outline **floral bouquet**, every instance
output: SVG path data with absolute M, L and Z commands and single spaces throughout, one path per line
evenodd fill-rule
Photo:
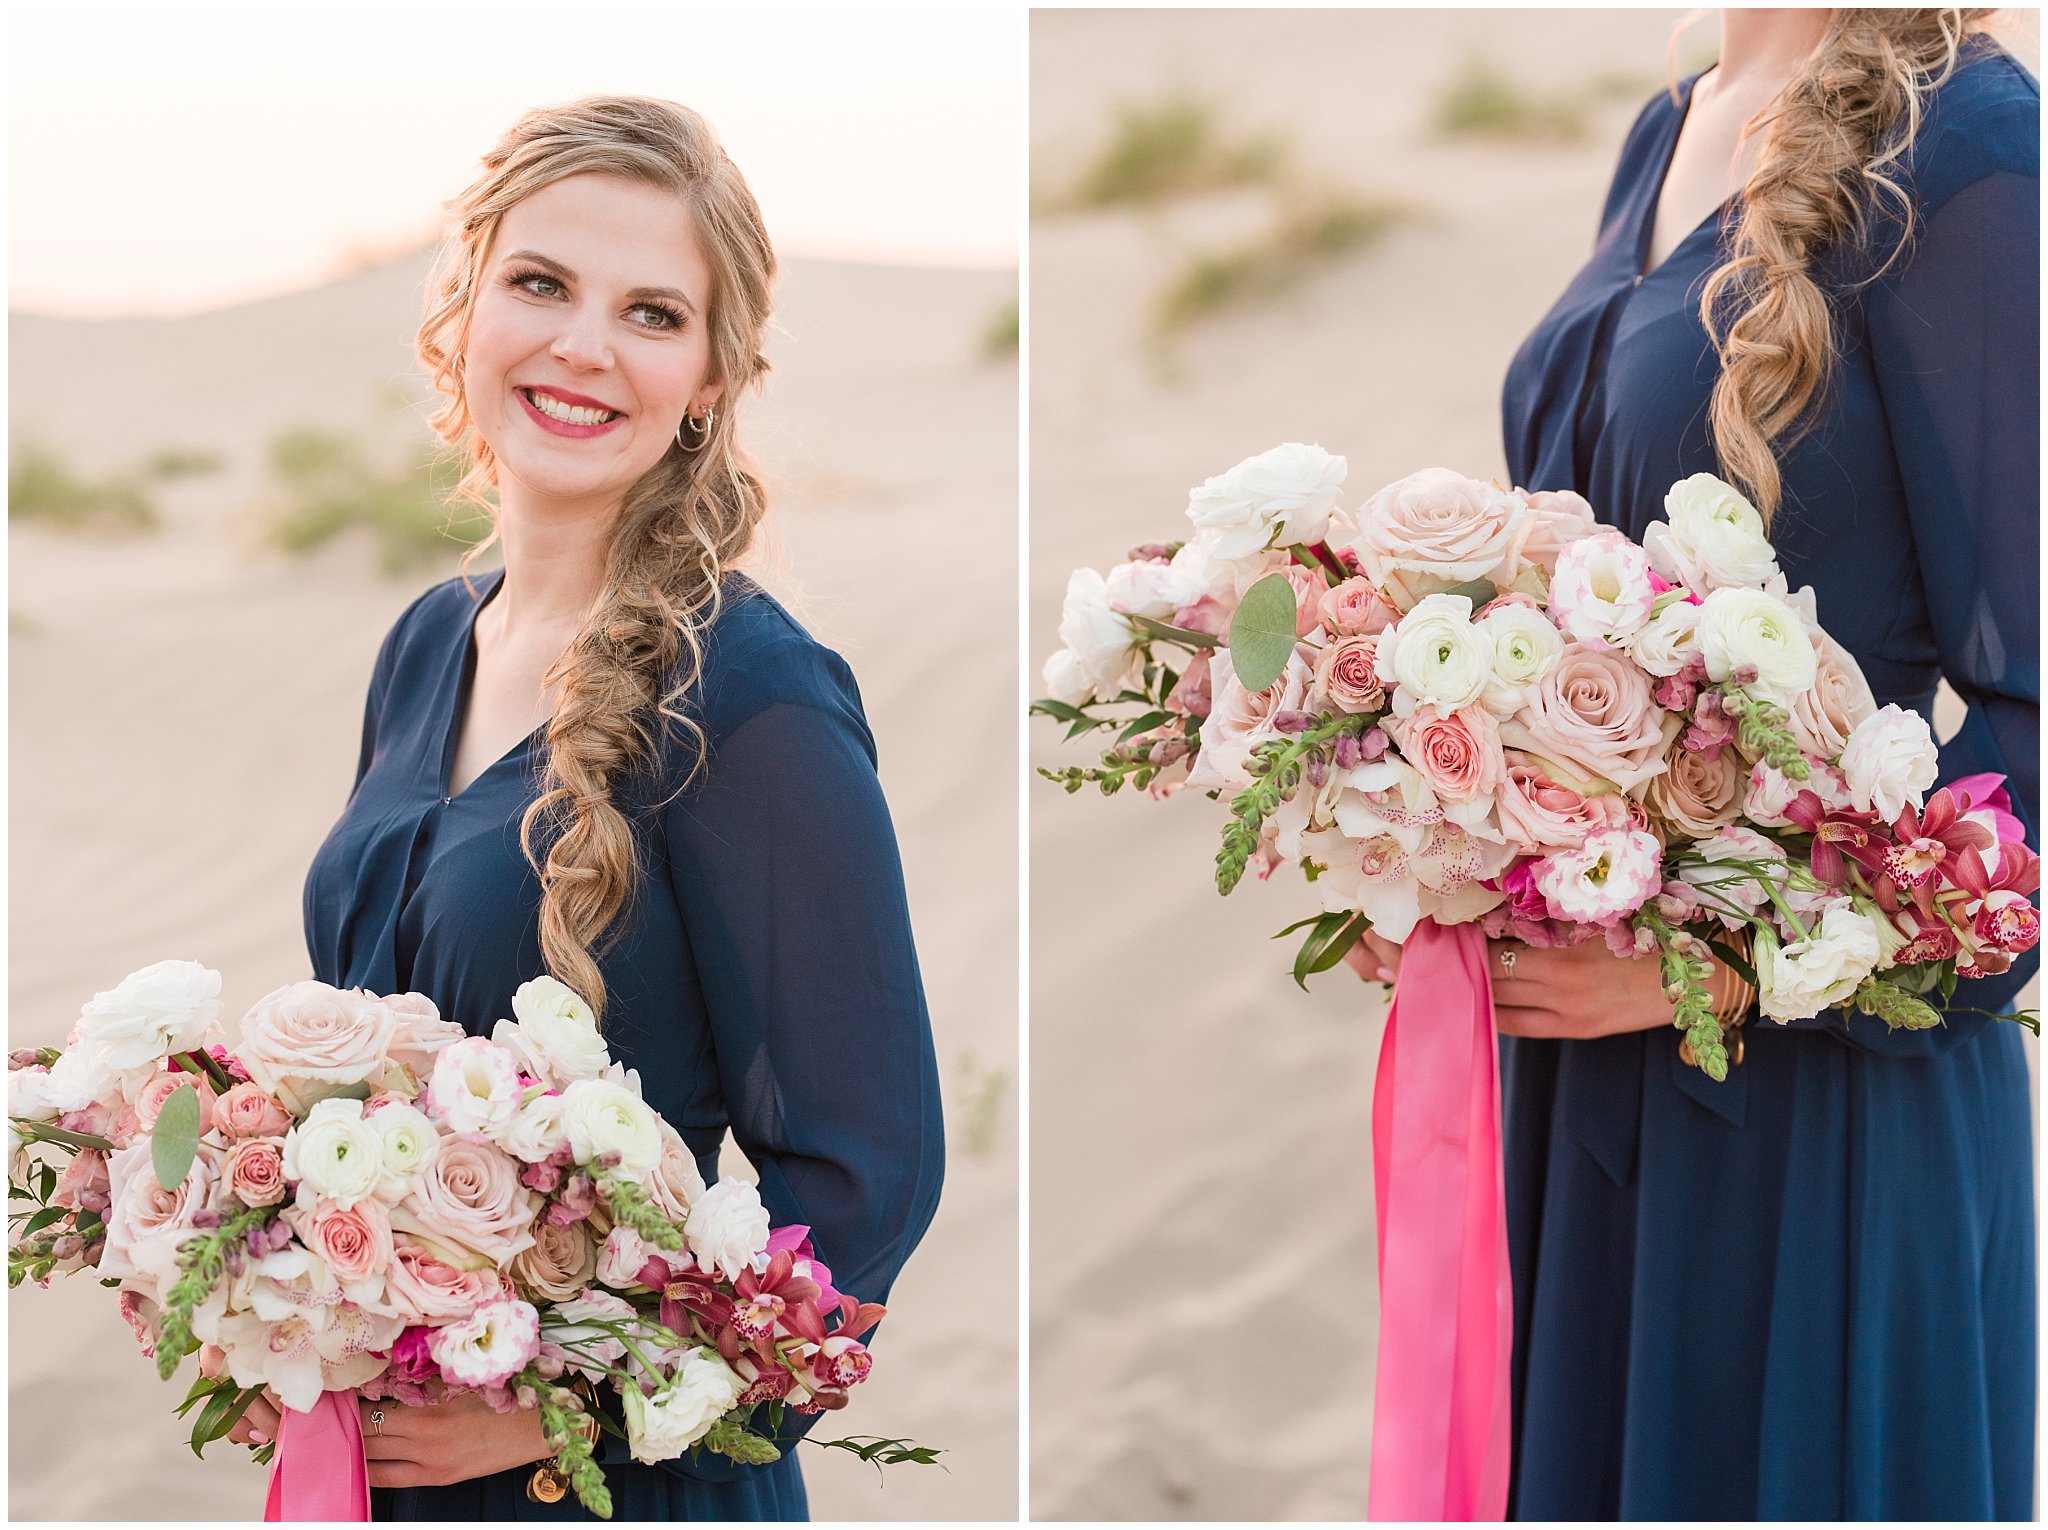
M 836 1291 L 801 1227 L 773 1228 L 753 1186 L 731 1178 L 707 1189 L 681 1136 L 642 1100 L 638 1076 L 612 1062 L 587 1005 L 546 976 L 523 984 L 490 1038 L 469 1037 L 421 994 L 379 996 L 301 981 L 268 994 L 244 1017 L 237 1051 L 218 1044 L 220 975 L 192 961 L 161 961 L 86 1004 L 66 1047 L 11 1055 L 8 1152 L 16 1234 L 9 1283 L 90 1269 L 119 1292 L 119 1308 L 165 1379 L 202 1341 L 223 1351 L 223 1374 L 198 1380 L 180 1412 L 198 1408 L 193 1449 L 226 1435 L 267 1386 L 282 1404 L 270 1517 L 368 1517 L 355 1393 L 421 1404 L 472 1391 L 500 1411 L 536 1407 L 555 1457 L 553 1485 L 606 1517 L 611 1503 L 593 1452 L 603 1431 L 624 1434 L 634 1459 L 651 1463 L 703 1449 L 749 1463 L 775 1460 L 780 1450 L 759 1426 L 866 1380 L 871 1361 L 860 1341 L 884 1311 Z M 877 1462 L 930 1461 L 935 1453 L 899 1440 L 829 1441 Z
M 1641 546 L 1601 525 L 1577 494 L 1512 490 L 1431 468 L 1379 489 L 1352 515 L 1339 504 L 1346 462 L 1315 447 L 1288 443 L 1194 489 L 1186 540 L 1142 546 L 1108 573 L 1074 572 L 1037 711 L 1066 724 L 1070 738 L 1109 728 L 1116 738 L 1095 764 L 1041 772 L 1072 791 L 1133 786 L 1159 798 L 1189 786 L 1226 803 L 1216 885 L 1295 864 L 1321 900 L 1293 963 L 1296 982 L 1335 965 L 1369 927 L 1404 950 L 1376 1077 L 1373 1117 L 1382 1304 L 1371 1511 L 1373 1518 L 1500 1518 L 1506 1504 L 1510 1319 L 1488 935 L 1548 946 L 1601 939 L 1618 953 L 1658 958 L 1686 1059 L 1725 1079 L 1727 1026 L 1706 987 L 1718 953 L 1781 1023 L 1848 1005 L 1899 1029 L 1935 1026 L 1959 979 L 2002 971 L 2039 940 L 2039 866 L 1998 776 L 1974 776 L 1936 791 L 1936 743 L 1918 713 L 1877 703 L 1852 657 L 1819 625 L 1812 590 L 1790 591 L 1755 508 L 1719 478 L 1700 473 L 1674 485 Z

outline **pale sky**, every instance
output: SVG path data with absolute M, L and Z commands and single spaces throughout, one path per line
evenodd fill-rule
M 571 0 L 552 6 L 413 0 L 409 3 L 65 4 L 8 9 L 9 308 L 70 316 L 185 313 L 317 284 L 355 255 L 424 243 L 491 143 L 527 107 L 600 90 L 676 99 L 709 117 L 759 199 L 779 253 L 937 265 L 1014 266 L 1018 257 L 1024 20 L 1022 9 L 645 5 Z

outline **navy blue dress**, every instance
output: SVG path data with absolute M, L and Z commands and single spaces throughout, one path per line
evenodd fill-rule
M 2027 1068 L 2016 1023 L 1954 1013 L 1935 1031 L 1890 1034 L 1876 1019 L 1833 1012 L 1787 1028 L 1751 1017 L 1746 1058 L 1721 1085 L 1682 1063 L 1668 1028 L 1580 1041 L 1502 1040 L 1509 1237 L 1515 1278 L 1513 1517 L 1525 1519 L 2030 1518 L 2035 1408 L 2035 1233 Z M 1785 495 L 1771 532 L 1791 586 L 1813 585 L 1822 622 L 1859 661 L 1878 699 L 1931 714 L 1939 677 L 1968 703 L 1968 722 L 1941 750 L 1942 778 L 2001 771 L 2038 848 L 2038 83 L 2000 49 L 1973 49 L 1927 111 L 1907 173 L 1921 218 L 1907 261 L 1870 286 L 1852 286 L 1875 262 L 1843 250 L 1826 266 L 1841 359 L 1815 430 L 1781 454 Z M 1582 492 L 1600 516 L 1639 540 L 1675 479 L 1718 468 L 1704 422 L 1718 362 L 1697 315 L 1699 283 L 1723 255 L 1724 207 L 1641 279 L 1656 202 L 1691 93 L 1651 101 L 1626 139 L 1592 258 L 1514 357 L 1503 391 L 1506 458 L 1516 484 Z M 2002 1010 L 2036 967 L 2032 954 L 2009 974 L 1960 987 L 1957 1004 Z
M 937 1073 L 895 838 L 876 774 L 874 747 L 850 670 L 757 587 L 735 576 L 706 644 L 696 715 L 709 735 L 707 766 L 689 790 L 665 803 L 686 772 L 686 745 L 665 737 L 657 767 L 613 794 L 633 826 L 642 871 L 616 941 L 599 958 L 608 993 L 604 1027 L 613 1057 L 638 1070 L 647 1101 L 677 1128 L 711 1182 L 727 1130 L 758 1170 L 762 1197 L 776 1224 L 805 1223 L 840 1289 L 880 1302 L 935 1211 L 944 1163 Z M 539 883 L 518 845 L 519 816 L 536 793 L 546 742 L 539 728 L 451 799 L 446 786 L 474 666 L 474 614 L 502 586 L 502 569 L 433 586 L 400 617 L 383 643 L 371 680 L 356 786 L 306 879 L 303 914 L 315 978 L 338 986 L 424 993 L 472 1034 L 488 1034 L 524 979 L 544 972 L 538 937 Z M 608 1435 L 601 1453 L 617 1520 L 776 1520 L 808 1517 L 795 1434 L 815 1420 L 788 1413 L 781 1461 L 745 1467 L 717 1457 L 640 1466 Z M 375 1518 L 492 1520 L 589 1518 L 571 1496 L 553 1507 L 527 1501 L 528 1467 L 440 1487 L 374 1492 Z

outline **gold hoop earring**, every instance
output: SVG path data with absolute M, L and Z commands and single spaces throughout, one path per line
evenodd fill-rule
M 710 440 L 715 424 L 715 411 L 708 407 L 701 422 L 686 413 L 678 427 L 675 438 L 677 446 L 687 452 L 694 453 L 703 450 Z M 684 425 L 696 426 L 697 443 L 693 446 L 683 440 Z

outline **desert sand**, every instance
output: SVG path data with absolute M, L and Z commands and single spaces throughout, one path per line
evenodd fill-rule
M 1503 476 L 1498 387 L 1512 352 L 1589 251 L 1619 140 L 1661 81 L 1676 11 L 1442 11 L 1039 12 L 1032 20 L 1032 180 L 1041 209 L 1056 201 L 1110 130 L 1116 106 L 1183 92 L 1208 106 L 1225 132 L 1274 132 L 1299 171 L 1412 209 L 1384 241 L 1337 262 L 1289 293 L 1191 327 L 1162 363 L 1145 343 L 1151 306 L 1190 253 L 1228 244 L 1269 224 L 1272 204 L 1256 189 L 1189 197 L 1153 209 L 1034 216 L 1030 274 L 1031 506 L 1029 608 L 1032 671 L 1052 649 L 1068 570 L 1118 562 L 1134 544 L 1175 537 L 1188 486 L 1282 440 L 1314 442 L 1349 457 L 1351 501 L 1424 464 Z M 1283 878 L 1218 898 L 1210 878 L 1220 818 L 1210 803 L 1073 797 L 1040 780 L 1030 806 L 1032 1506 L 1041 1519 L 1359 1519 L 1365 1513 L 1376 1319 L 1368 1112 L 1383 1012 L 1377 993 L 1339 968 L 1301 995 L 1287 976 L 1293 944 L 1265 938 L 1311 908 Z M 1585 99 L 1590 131 L 1581 143 L 1440 141 L 1428 129 L 1438 92 L 1476 54 L 1537 90 Z M 1093 754 L 1042 719 L 1030 733 L 1034 764 L 1088 763 Z M 1680 68 L 1699 68 L 1715 39 L 1711 21 L 1679 40 Z
M 174 321 L 12 319 L 13 440 L 47 442 L 84 476 L 125 469 L 160 446 L 217 450 L 224 470 L 172 484 L 157 495 L 166 526 L 154 536 L 63 535 L 16 526 L 11 537 L 12 1046 L 60 1043 L 81 1002 L 138 966 L 174 955 L 221 969 L 229 1014 L 308 970 L 300 917 L 301 877 L 349 791 L 371 663 L 388 624 L 419 590 L 454 573 L 454 557 L 389 578 L 358 533 L 299 559 L 262 544 L 278 496 L 263 472 L 264 445 L 284 426 L 314 423 L 401 451 L 428 439 L 409 350 L 426 260 L 413 256 L 299 294 Z M 948 1183 L 935 1221 L 892 1293 L 874 1378 L 835 1432 L 906 1436 L 945 1449 L 948 1468 L 873 1469 L 840 1452 L 803 1450 L 818 1519 L 1011 1519 L 1016 1506 L 1016 799 L 1009 741 L 1015 737 L 1016 373 L 1013 357 L 983 355 L 984 331 L 1015 290 L 1014 274 L 797 262 L 786 269 L 770 390 L 745 429 L 774 486 L 783 569 L 763 576 L 858 675 L 901 842 L 948 1112 Z M 158 1383 L 103 1290 L 87 1278 L 11 1294 L 10 1517 L 78 1520 L 261 1519 L 266 1475 L 224 1444 L 195 1461 L 170 1410 L 189 1382 Z

